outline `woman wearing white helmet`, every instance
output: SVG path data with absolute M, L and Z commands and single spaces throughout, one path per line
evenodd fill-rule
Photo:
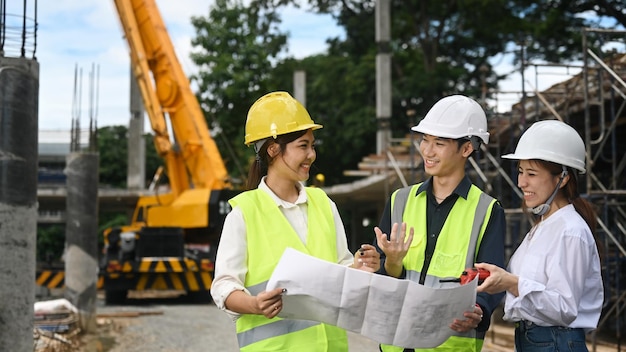
M 504 320 L 516 322 L 515 339 L 516 351 L 587 351 L 585 334 L 597 327 L 603 304 L 603 287 L 599 254 L 593 234 L 596 224 L 596 216 L 591 204 L 579 196 L 576 172 L 585 173 L 585 147 L 581 138 L 573 128 L 560 121 L 550 120 L 534 123 L 522 136 L 514 153 L 502 156 L 504 158 L 518 160 L 518 184 L 524 195 L 524 206 L 539 218 L 511 258 L 507 271 L 489 264 L 476 264 L 476 267 L 490 270 L 490 275 L 479 288 L 478 292 L 506 292 Z
M 233 209 L 226 217 L 218 250 L 215 267 L 215 278 L 210 291 L 217 306 L 236 320 L 237 338 L 241 351 L 348 351 L 347 333 L 340 328 L 316 322 L 284 319 L 277 317 L 282 308 L 282 288 L 265 291 L 266 284 L 286 247 L 290 247 L 321 259 L 371 272 L 378 270 L 380 257 L 372 245 L 363 245 L 354 257 L 349 251 L 344 228 L 336 206 L 320 188 L 304 187 L 302 183 L 309 178 L 309 170 L 316 158 L 314 131 L 323 126 L 315 124 L 304 107 L 286 92 L 272 92 L 258 99 L 249 110 L 245 130 L 245 144 L 255 146 L 256 159 L 250 169 L 247 185 L 249 189 L 230 200 Z

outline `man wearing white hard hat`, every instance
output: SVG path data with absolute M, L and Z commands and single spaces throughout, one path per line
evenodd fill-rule
M 474 186 L 465 172 L 466 161 L 479 148 L 481 143 L 488 143 L 487 119 L 481 106 L 474 100 L 462 95 L 452 95 L 439 100 L 413 130 L 421 134 L 420 151 L 423 158 L 425 172 L 431 176 L 423 182 L 395 191 L 388 201 L 379 224 L 375 230 L 377 238 L 376 243 L 381 254 L 381 274 L 408 279 L 429 287 L 442 288 L 451 285 L 450 278 L 458 278 L 466 268 L 472 268 L 475 262 L 486 262 L 504 268 L 504 248 L 505 220 L 504 212 L 499 202 Z M 503 294 L 479 293 L 477 297 L 475 307 L 464 314 L 464 319 L 455 319 L 446 329 L 454 330 L 451 337 L 440 346 L 428 351 L 481 351 L 485 334 L 489 327 L 491 315 L 501 301 Z M 380 345 L 381 351 L 415 351 L 401 346 Z

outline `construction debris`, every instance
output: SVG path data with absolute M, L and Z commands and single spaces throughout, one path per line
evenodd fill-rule
M 80 336 L 80 330 L 77 319 L 77 309 L 70 302 L 65 299 L 55 299 L 55 300 L 36 302 L 34 310 L 34 328 L 33 332 L 34 342 L 34 351 L 39 352 L 56 352 L 75 351 L 79 344 L 78 334 Z

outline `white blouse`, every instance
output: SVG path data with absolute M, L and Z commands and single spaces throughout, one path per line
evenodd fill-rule
M 511 258 L 508 270 L 519 277 L 518 289 L 520 295 L 516 297 L 507 291 L 504 312 L 504 319 L 510 321 L 528 320 L 540 326 L 558 326 L 584 329 L 588 332 L 597 327 L 603 304 L 603 286 L 599 256 L 593 235 L 584 220 L 576 211 L 573 205 L 569 204 L 539 223 L 527 235 Z

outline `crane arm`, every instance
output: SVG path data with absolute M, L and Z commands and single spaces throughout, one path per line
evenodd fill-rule
M 137 81 L 154 134 L 154 142 L 157 151 L 165 160 L 171 187 L 174 194 L 179 194 L 186 189 L 193 188 L 221 189 L 230 188 L 226 167 L 215 142 L 210 135 L 204 115 L 178 60 L 165 25 L 154 0 L 114 0 L 129 48 L 134 76 Z M 177 147 L 171 144 L 166 122 L 166 114 L 168 114 Z

